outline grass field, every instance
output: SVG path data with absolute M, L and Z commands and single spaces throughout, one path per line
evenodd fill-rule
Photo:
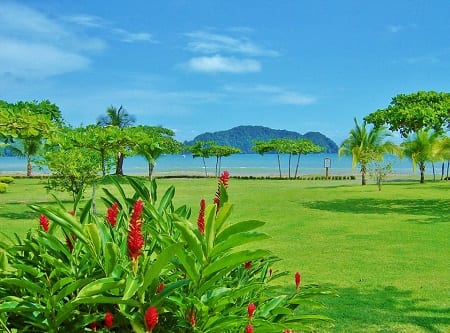
M 263 230 L 273 237 L 261 245 L 268 248 L 283 259 L 278 267 L 293 273 L 299 270 L 302 274 L 302 284 L 314 282 L 335 288 L 340 296 L 336 298 L 326 298 L 322 300 L 328 308 L 315 310 L 335 319 L 335 326 L 326 332 L 450 332 L 450 182 L 430 182 L 420 185 L 417 180 L 403 180 L 386 183 L 380 192 L 375 185 L 360 186 L 358 181 L 296 181 L 231 179 L 229 191 L 230 201 L 234 203 L 233 219 L 237 221 L 248 219 L 259 219 L 267 222 Z M 46 205 L 55 201 L 44 189 L 45 181 L 37 179 L 17 179 L 0 198 L 0 231 L 10 235 L 16 232 L 22 236 L 30 228 L 36 228 L 38 224 L 37 216 L 26 205 L 38 202 Z M 159 179 L 158 186 L 160 195 L 170 185 L 176 186 L 175 205 L 188 204 L 193 208 L 193 218 L 197 217 L 199 199 L 212 200 L 216 187 L 216 180 L 211 179 Z M 70 195 L 58 194 L 70 211 Z M 99 211 L 105 209 L 99 204 Z

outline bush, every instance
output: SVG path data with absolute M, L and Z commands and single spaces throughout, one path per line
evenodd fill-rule
M 14 178 L 9 176 L 0 176 L 0 183 L 3 183 L 8 184 L 13 182 L 14 180 Z
M 0 183 L 0 193 L 4 193 L 6 192 L 8 188 L 8 184 L 1 182 Z
M 118 196 L 105 188 L 103 200 L 109 208 L 105 217 L 93 215 L 91 200 L 79 210 L 75 204 L 76 214 L 67 213 L 61 204 L 59 209 L 31 206 L 40 216 L 40 229 L 29 233 L 24 241 L 0 243 L 0 325 L 20 331 L 63 332 L 103 331 L 130 332 L 223 332 L 227 333 L 244 332 L 279 332 L 286 330 L 312 330 L 322 323 L 331 323 L 329 318 L 307 312 L 308 307 L 320 305 L 313 297 L 336 294 L 333 290 L 315 285 L 301 285 L 301 275 L 296 273 L 291 286 L 280 286 L 275 281 L 288 273 L 273 270 L 273 264 L 277 259 L 269 251 L 255 247 L 255 242 L 266 239 L 268 235 L 256 230 L 265 223 L 255 220 L 230 222 L 232 206 L 228 201 L 228 176 L 224 172 L 219 180 L 213 204 L 207 205 L 202 198 L 196 223 L 190 222 L 191 209 L 186 206 L 175 208 L 172 201 L 176 188 L 170 187 L 158 201 L 156 181 L 146 187 L 139 180 L 127 178 L 135 193 L 128 196 L 119 182 L 114 182 Z

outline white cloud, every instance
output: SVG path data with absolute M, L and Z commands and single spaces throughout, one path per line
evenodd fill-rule
M 292 105 L 307 105 L 315 103 L 318 99 L 316 97 L 281 87 L 270 85 L 259 84 L 255 85 L 243 85 L 240 84 L 236 85 L 227 85 L 223 87 L 224 91 L 231 93 L 258 96 L 258 99 L 277 104 Z
M 113 29 L 113 32 L 119 36 L 121 41 L 130 43 L 142 41 L 155 42 L 152 35 L 148 33 L 142 33 L 144 32 L 138 33 L 132 33 L 123 29 Z
M 208 56 L 191 58 L 186 65 L 187 69 L 193 71 L 197 72 L 212 73 L 238 73 L 259 72 L 261 69 L 261 65 L 258 61 L 251 59 L 240 59 L 232 57 L 225 57 L 218 55 L 213 56 Z
M 89 66 L 91 61 L 85 52 L 95 50 L 95 51 L 104 49 L 106 44 L 101 39 L 88 37 L 74 34 L 57 20 L 52 19 L 29 7 L 10 3 L 0 3 L 0 51 L 0 74 L 3 78 L 24 79 L 39 79 L 84 69 Z
M 65 20 L 82 26 L 93 28 L 97 28 L 105 26 L 108 23 L 101 18 L 97 16 L 82 14 L 79 15 L 75 15 L 66 17 Z
M 278 52 L 262 47 L 253 42 L 247 38 L 243 37 L 239 38 L 234 38 L 229 36 L 201 31 L 197 31 L 185 34 L 190 40 L 187 45 L 187 49 L 193 52 L 208 54 L 222 53 L 241 54 L 253 56 L 277 56 Z
M 19 41 L 0 38 L 0 48 L 3 52 L 0 52 L 0 76 L 5 75 L 18 78 L 29 78 L 33 79 L 57 75 L 72 71 L 79 70 L 87 67 L 91 61 L 87 58 L 78 54 L 64 51 L 60 49 L 47 44 L 25 43 Z

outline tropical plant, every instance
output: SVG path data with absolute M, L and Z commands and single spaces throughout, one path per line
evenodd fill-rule
M 127 127 L 131 126 L 135 121 L 135 117 L 129 114 L 122 105 L 118 109 L 114 106 L 110 106 L 106 111 L 106 115 L 100 116 L 97 121 L 97 125 L 104 127 L 111 126 L 115 126 L 122 130 Z M 123 166 L 124 154 L 122 150 L 117 152 L 116 175 L 123 175 Z
M 216 194 L 210 205 L 202 198 L 196 223 L 190 221 L 191 209 L 185 206 L 175 208 L 173 202 L 175 187 L 170 187 L 159 200 L 156 182 L 151 180 L 149 187 L 136 178 L 126 178 L 134 192 L 128 195 L 117 178 L 107 177 L 116 187 L 114 192 L 105 187 L 103 199 L 108 208 L 104 217 L 91 214 L 92 199 L 78 209 L 81 196 L 77 197 L 72 213 L 67 213 L 61 202 L 58 208 L 46 208 L 35 204 L 30 207 L 39 214 L 39 229 L 30 231 L 26 238 L 0 242 L 0 325 L 7 331 L 77 332 L 100 331 L 133 332 L 203 332 L 216 333 L 254 332 L 310 331 L 330 322 L 329 318 L 304 311 L 309 307 L 322 305 L 314 299 L 322 295 L 335 295 L 333 290 L 315 285 L 302 285 L 300 273 L 293 274 L 291 287 L 278 285 L 276 280 L 288 273 L 276 271 L 273 265 L 277 259 L 267 250 L 255 248 L 255 243 L 269 236 L 257 230 L 265 223 L 255 220 L 235 222 L 231 220 L 232 204 L 228 202 L 228 173 L 224 172 L 219 179 Z
M 409 136 L 401 145 L 403 149 L 403 154 L 411 159 L 413 166 L 414 172 L 418 166 L 419 167 L 420 175 L 420 183 L 425 183 L 425 174 L 426 162 L 430 162 L 434 160 L 436 155 L 435 154 L 436 146 L 440 137 L 440 136 L 437 132 L 430 130 L 420 130 L 415 133 L 410 134 Z
M 226 157 L 231 155 L 240 153 L 242 151 L 238 148 L 229 146 L 224 146 L 213 144 L 210 148 L 210 153 L 211 155 L 216 157 L 215 174 L 216 178 L 220 174 L 221 170 L 221 165 L 222 157 Z
M 212 155 L 211 147 L 216 144 L 215 143 L 214 141 L 196 141 L 191 145 L 185 148 L 191 153 L 193 158 L 201 157 L 202 159 L 206 178 L 208 175 L 206 163 L 205 159 L 210 157 L 214 155 Z
M 344 140 L 340 147 L 338 152 L 339 156 L 344 155 L 352 155 L 352 168 L 359 164 L 362 178 L 362 185 L 366 185 L 366 176 L 368 164 L 374 161 L 383 161 L 383 155 L 387 153 L 401 153 L 397 145 L 390 141 L 386 141 L 386 138 L 391 134 L 383 127 L 367 128 L 367 124 L 364 120 L 362 125 L 359 125 L 355 117 L 354 119 L 355 127 L 351 129 L 348 138 Z

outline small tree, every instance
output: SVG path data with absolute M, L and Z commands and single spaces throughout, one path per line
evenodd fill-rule
M 379 191 L 381 191 L 382 185 L 382 184 L 386 179 L 389 175 L 391 175 L 393 171 L 392 166 L 392 162 L 386 162 L 388 163 L 377 161 L 372 163 L 370 168 L 369 168 L 371 175 L 375 178 Z
M 205 159 L 210 157 L 213 156 L 211 151 L 211 147 L 216 144 L 215 143 L 214 141 L 195 141 L 193 145 L 186 147 L 188 151 L 192 154 L 193 158 L 201 157 L 203 162 L 205 174 L 206 177 L 208 177 L 206 163 Z
M 216 157 L 216 161 L 215 172 L 216 177 L 219 176 L 221 169 L 221 161 L 222 157 L 231 156 L 229 155 L 241 153 L 240 152 L 242 151 L 240 149 L 235 147 L 227 146 L 212 145 L 210 148 L 210 152 L 211 156 L 215 156 Z

